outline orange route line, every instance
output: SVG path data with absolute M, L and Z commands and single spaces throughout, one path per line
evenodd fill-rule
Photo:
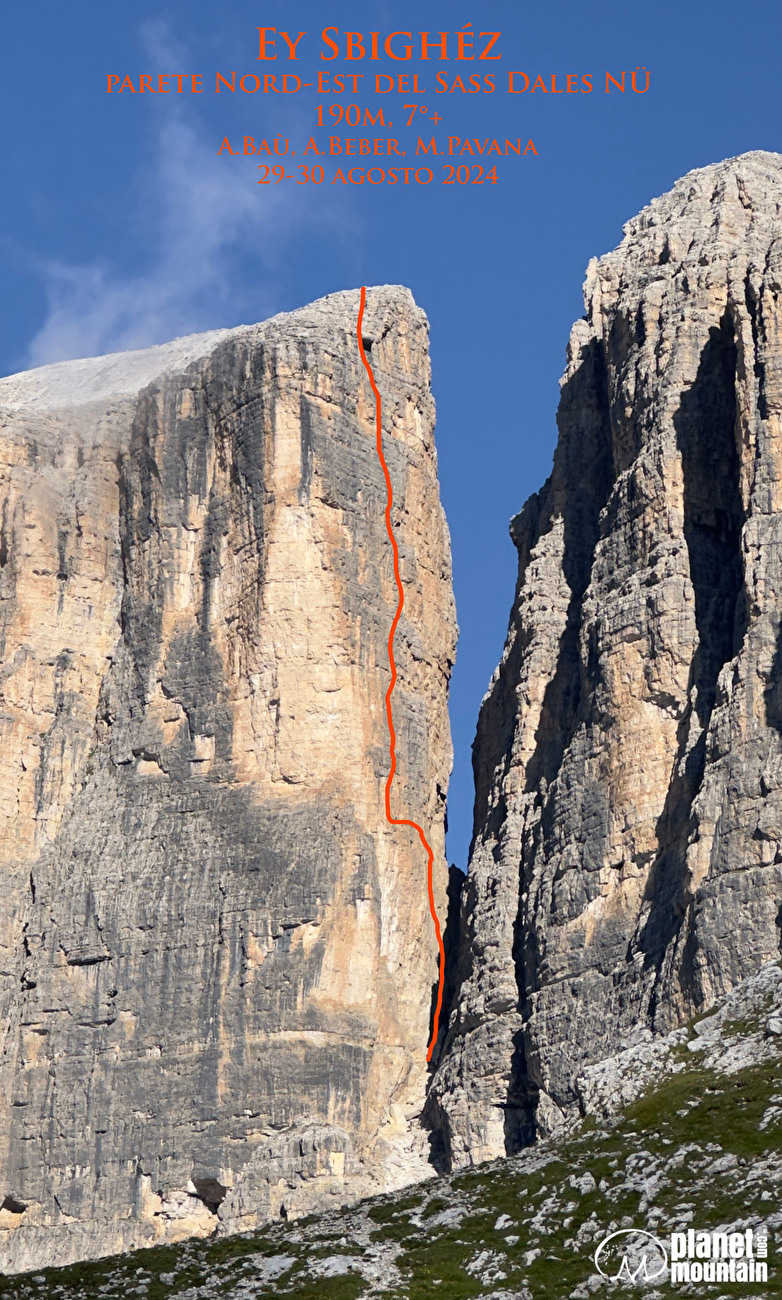
M 376 446 L 387 488 L 387 501 L 385 515 L 387 532 L 392 546 L 394 575 L 398 594 L 398 603 L 391 625 L 388 640 L 388 653 L 391 676 L 385 699 L 386 712 L 390 737 L 390 768 L 385 787 L 385 812 L 387 821 L 392 825 L 411 827 L 417 831 L 427 855 L 427 880 L 429 907 L 434 926 L 440 955 L 438 991 L 433 1020 L 432 1035 L 425 1058 L 430 1061 L 438 1035 L 439 1020 L 443 997 L 445 956 L 443 942 L 433 894 L 433 867 L 434 853 L 421 826 L 411 820 L 394 818 L 391 813 L 390 796 L 392 783 L 396 772 L 396 735 L 393 721 L 391 699 L 397 680 L 397 671 L 394 654 L 393 643 L 404 605 L 404 592 L 400 576 L 398 547 L 392 525 L 393 488 L 382 446 L 381 396 L 376 384 L 372 369 L 367 360 L 362 337 L 362 323 L 366 300 L 366 288 L 362 287 L 360 293 L 360 305 L 357 324 L 357 336 L 359 351 L 375 398 L 376 416 Z

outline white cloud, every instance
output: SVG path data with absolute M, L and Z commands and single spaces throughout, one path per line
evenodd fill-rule
M 142 22 L 138 30 L 148 64 L 157 70 L 164 71 L 168 69 L 191 66 L 190 52 L 184 41 L 179 37 L 174 36 L 168 20 L 162 17 L 148 19 Z
M 280 308 L 278 280 L 284 275 L 284 254 L 289 238 L 306 223 L 330 228 L 331 236 L 344 243 L 352 225 L 338 201 L 321 193 L 309 197 L 291 183 L 259 187 L 252 162 L 217 154 L 213 136 L 205 143 L 209 131 L 177 105 L 174 116 L 158 131 L 153 159 L 134 188 L 134 209 L 126 214 L 135 226 L 143 219 L 146 245 L 145 269 L 128 275 L 105 259 L 81 264 L 50 260 L 36 264 L 45 281 L 48 303 L 47 317 L 28 348 L 28 366 L 150 345 L 201 330 L 262 319 Z M 189 66 L 188 52 L 164 21 L 153 20 L 139 28 L 147 67 L 164 71 Z M 259 275 L 254 282 L 247 274 L 247 259 L 238 271 L 239 259 L 250 257 Z
M 29 347 L 29 365 L 149 345 L 222 323 L 237 323 L 235 312 L 250 309 L 256 320 L 276 309 L 268 289 L 237 296 L 231 266 L 237 250 L 267 248 L 267 258 L 277 254 L 292 222 L 291 203 L 282 186 L 259 190 L 252 170 L 206 147 L 180 115 L 162 127 L 157 142 L 157 154 L 143 200 L 154 233 L 152 255 L 145 271 L 127 278 L 103 261 L 79 265 L 50 261 L 42 265 L 48 295 L 48 314 Z

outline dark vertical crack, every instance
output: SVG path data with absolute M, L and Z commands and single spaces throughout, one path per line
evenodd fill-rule
M 313 431 L 311 413 L 309 401 L 306 395 L 302 394 L 300 398 L 300 419 L 301 459 L 300 480 L 298 492 L 299 505 L 305 505 L 309 500 L 313 469 Z
M 7 519 L 8 499 L 3 500 L 2 514 L 2 518 L 0 522 L 0 568 L 4 568 L 8 560 Z
M 759 317 L 759 304 L 748 274 L 745 280 L 745 303 L 749 315 L 753 344 L 753 370 L 754 376 L 757 381 L 757 408 L 761 420 L 767 420 L 769 412 L 766 390 L 765 367 L 760 359 L 759 339 L 761 324 Z
M 674 774 L 657 827 L 658 852 L 647 882 L 646 897 L 651 907 L 636 944 L 648 964 L 660 970 L 666 952 L 685 919 L 688 901 L 685 892 L 686 849 L 694 826 L 692 806 L 703 781 L 708 728 L 717 697 L 718 677 L 723 666 L 738 653 L 746 624 L 741 539 L 745 516 L 740 489 L 740 465 L 736 439 L 736 347 L 732 322 L 726 312 L 718 327 L 711 328 L 693 385 L 683 394 L 674 421 L 683 474 L 684 529 L 695 607 L 698 646 L 691 665 L 690 704 L 680 723 Z M 649 1010 L 654 1017 L 658 998 L 655 992 Z
M 430 1064 L 430 1074 L 434 1073 L 442 1057 L 451 1012 L 455 1004 L 458 987 L 457 970 L 460 942 L 462 893 L 466 878 L 466 874 L 452 863 L 449 868 L 447 892 L 447 913 L 443 936 L 445 959 L 445 971 L 439 1035 Z M 433 1023 L 438 987 L 438 981 L 432 987 L 429 1023 Z
M 539 799 L 556 778 L 592 688 L 595 673 L 585 674 L 581 661 L 580 640 L 584 597 L 589 584 L 600 531 L 600 518 L 615 482 L 614 446 L 609 413 L 606 361 L 603 345 L 595 338 L 582 351 L 581 364 L 563 388 L 557 418 L 560 434 L 552 483 L 563 493 L 555 513 L 561 513 L 564 525 L 562 568 L 570 593 L 565 629 L 560 640 L 556 667 L 545 692 L 536 739 L 536 748 L 527 767 L 525 789 Z M 510 1155 L 534 1141 L 538 1088 L 529 1076 L 525 1028 L 515 1035 L 510 1077 L 505 1106 L 505 1152 Z M 524 905 L 536 847 L 532 837 L 523 847 L 513 953 L 521 1014 L 528 1015 L 528 998 L 537 985 L 538 956 L 533 933 L 526 920 Z
M 699 644 L 693 664 L 693 684 L 697 691 L 695 707 L 702 728 L 707 726 L 714 706 L 718 675 L 723 666 L 739 650 L 736 641 L 737 603 L 744 582 L 740 546 L 745 517 L 740 490 L 740 467 L 735 435 L 736 415 L 735 375 L 737 354 L 732 323 L 725 314 L 718 329 L 712 326 L 693 387 L 684 393 L 674 421 L 681 458 L 684 488 L 684 537 L 688 548 Z

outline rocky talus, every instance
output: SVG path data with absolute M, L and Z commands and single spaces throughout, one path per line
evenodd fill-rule
M 556 1129 L 581 1101 L 578 1081 L 593 1064 L 704 1011 L 779 954 L 782 874 L 782 157 L 754 152 L 689 174 L 627 224 L 620 247 L 587 268 L 584 317 L 572 329 L 558 415 L 559 439 L 551 477 L 511 524 L 520 570 L 505 650 L 482 706 L 473 756 L 477 790 L 472 862 L 463 895 L 448 1024 L 428 1112 L 452 1168 L 511 1152 Z
M 415 1118 L 422 1106 L 436 948 L 426 897 L 426 861 L 415 831 L 386 824 L 382 791 L 390 760 L 382 696 L 390 679 L 386 643 L 396 597 L 384 516 L 385 489 L 374 441 L 374 401 L 356 343 L 359 293 L 350 291 L 258 325 L 197 336 L 145 351 L 57 365 L 0 380 L 0 1271 L 11 1272 L 252 1225 L 405 1183 L 430 1171 Z M 383 397 L 385 454 L 391 471 L 406 607 L 395 643 L 399 680 L 394 698 L 399 764 L 393 799 L 395 815 L 420 821 L 435 849 L 435 897 L 444 915 L 443 821 L 451 752 L 445 700 L 455 640 L 448 534 L 438 497 L 426 319 L 405 289 L 369 289 L 363 340 Z

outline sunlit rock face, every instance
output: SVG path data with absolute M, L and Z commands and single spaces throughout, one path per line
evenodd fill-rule
M 360 294 L 349 291 L 255 326 L 196 336 L 146 351 L 56 365 L 0 381 L 0 991 L 3 1039 L 0 1078 L 0 1269 L 14 1271 L 201 1233 L 232 1230 L 409 1181 L 430 1171 L 418 1126 L 437 951 L 426 895 L 426 858 L 415 830 L 387 825 L 382 802 L 390 752 L 382 697 L 390 679 L 386 639 L 396 601 L 382 475 L 375 445 L 375 404 L 355 337 Z M 445 897 L 444 810 L 451 755 L 446 700 L 455 639 L 448 532 L 439 502 L 426 320 L 404 288 L 369 289 L 362 335 L 383 399 L 383 427 L 406 604 L 395 644 L 399 681 L 393 698 L 399 759 L 392 811 L 422 823 L 435 850 L 435 895 L 442 912 Z
M 509 1152 L 556 1127 L 576 1101 L 575 1079 L 584 1066 L 614 1054 L 637 1029 L 667 1030 L 709 1006 L 779 953 L 782 879 L 782 157 L 756 152 L 690 173 L 628 224 L 618 249 L 588 266 L 584 316 L 572 329 L 558 415 L 559 439 L 551 477 L 512 523 L 520 571 L 504 653 L 482 706 L 474 755 L 477 791 L 474 848 L 462 906 L 450 1023 L 430 1101 L 431 1118 L 453 1167 Z

